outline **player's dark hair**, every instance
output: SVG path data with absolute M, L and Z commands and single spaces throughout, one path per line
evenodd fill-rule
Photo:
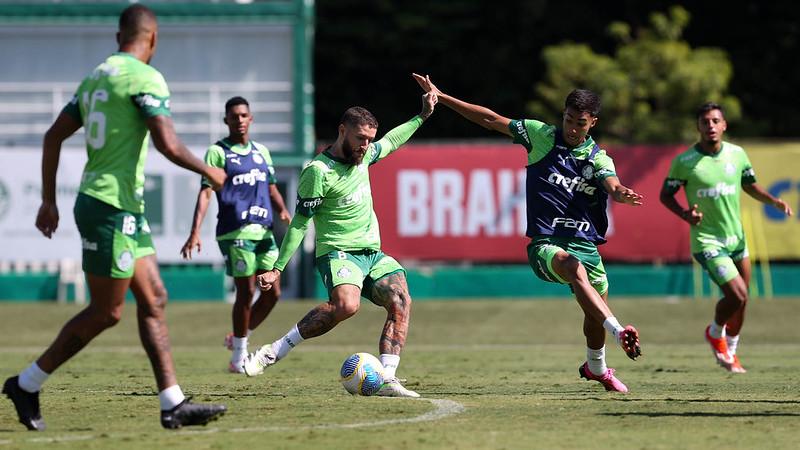
M 724 111 L 722 107 L 718 104 L 713 102 L 705 102 L 698 107 L 696 113 L 696 118 L 698 119 L 706 113 L 713 110 L 719 110 L 724 119 Z
M 225 107 L 225 115 L 227 115 L 234 106 L 241 105 L 246 105 L 249 110 L 249 105 L 248 101 L 244 98 L 240 96 L 236 96 L 231 98 L 226 102 Z
M 601 107 L 601 103 L 598 95 L 591 91 L 583 89 L 574 89 L 567 97 L 565 103 L 565 109 L 571 107 L 580 112 L 586 112 L 592 117 L 596 117 L 600 111 Z
M 121 14 L 119 20 L 119 29 L 123 42 L 129 41 L 137 36 L 141 32 L 150 29 L 153 25 L 157 25 L 157 17 L 153 10 L 146 6 L 139 4 L 134 4 L 124 9 Z
M 340 120 L 340 124 L 347 125 L 361 126 L 367 125 L 366 126 L 377 129 L 378 127 L 378 121 L 369 111 L 362 107 L 354 106 L 345 111 Z

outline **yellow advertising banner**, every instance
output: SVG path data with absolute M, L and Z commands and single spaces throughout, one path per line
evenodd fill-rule
M 754 168 L 758 184 L 773 195 L 786 201 L 794 211 L 794 217 L 790 217 L 773 207 L 759 202 L 743 192 L 741 204 L 743 224 L 752 260 L 800 260 L 800 191 L 800 142 L 778 142 L 772 143 L 764 141 L 752 142 L 736 142 L 744 148 Z

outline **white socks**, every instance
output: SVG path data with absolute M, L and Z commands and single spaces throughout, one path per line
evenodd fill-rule
M 737 346 L 738 348 L 739 335 L 726 335 L 726 339 L 730 355 L 734 355 L 736 354 Z
M 385 378 L 394 378 L 396 375 L 396 371 L 398 367 L 400 359 L 400 355 L 384 354 L 380 354 L 379 359 L 383 366 L 383 370 Z
M 284 337 L 275 341 L 272 345 L 272 349 L 276 355 L 276 360 L 279 360 L 286 356 L 292 348 L 306 340 L 300 335 L 296 324 Z
M 709 329 L 709 335 L 713 338 L 717 339 L 721 338 L 725 336 L 725 324 L 719 325 L 713 319 Z
M 234 336 L 232 339 L 233 347 L 233 353 L 231 358 L 231 362 L 238 368 L 240 366 L 239 362 L 243 362 L 248 353 L 248 337 L 240 338 Z
M 620 333 L 625 330 L 620 324 L 616 318 L 612 316 L 608 318 L 604 321 L 603 326 L 611 335 L 619 341 Z
M 594 375 L 598 376 L 602 376 L 606 372 L 607 368 L 605 358 L 605 345 L 599 349 L 592 349 L 587 347 L 587 367 Z
M 49 377 L 50 375 L 41 369 L 36 362 L 33 362 L 19 375 L 18 382 L 20 388 L 27 392 L 32 393 L 38 392 Z
M 162 411 L 167 411 L 172 409 L 184 401 L 185 397 L 179 385 L 174 385 L 169 387 L 158 393 L 160 405 Z

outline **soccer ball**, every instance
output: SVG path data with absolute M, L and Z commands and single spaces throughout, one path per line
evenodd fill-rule
M 384 380 L 383 366 L 379 360 L 374 356 L 368 353 L 360 352 L 349 356 L 344 362 L 341 368 L 340 375 L 341 381 L 344 387 L 349 393 L 354 395 L 371 396 L 379 391 Z

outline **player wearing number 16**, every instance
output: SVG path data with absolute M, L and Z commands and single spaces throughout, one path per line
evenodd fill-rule
M 52 373 L 76 354 L 96 336 L 120 320 L 126 293 L 130 288 L 135 298 L 140 337 L 155 374 L 161 411 L 161 423 L 166 428 L 205 424 L 226 412 L 225 406 L 196 404 L 185 398 L 175 376 L 164 312 L 168 293 L 160 276 L 148 225 L 144 215 L 144 165 L 151 133 L 155 147 L 173 163 L 204 176 L 214 188 L 219 189 L 226 179 L 225 170 L 208 165 L 193 155 L 175 134 L 169 108 L 169 92 L 163 76 L 148 64 L 156 49 L 158 25 L 156 16 L 150 8 L 138 4 L 127 7 L 120 15 L 118 36 L 119 50 L 95 68 L 81 83 L 74 98 L 66 105 L 44 137 L 42 168 L 42 200 L 35 226 L 49 239 L 56 230 L 60 219 L 56 203 L 56 172 L 63 142 L 82 127 L 85 131 L 88 159 L 83 174 L 74 210 L 77 226 L 82 239 L 83 263 L 91 298 L 90 304 L 65 324 L 56 339 L 42 355 L 19 375 L 5 380 L 3 391 L 14 403 L 20 420 L 29 430 L 45 430 L 45 425 L 39 410 L 39 390 Z

